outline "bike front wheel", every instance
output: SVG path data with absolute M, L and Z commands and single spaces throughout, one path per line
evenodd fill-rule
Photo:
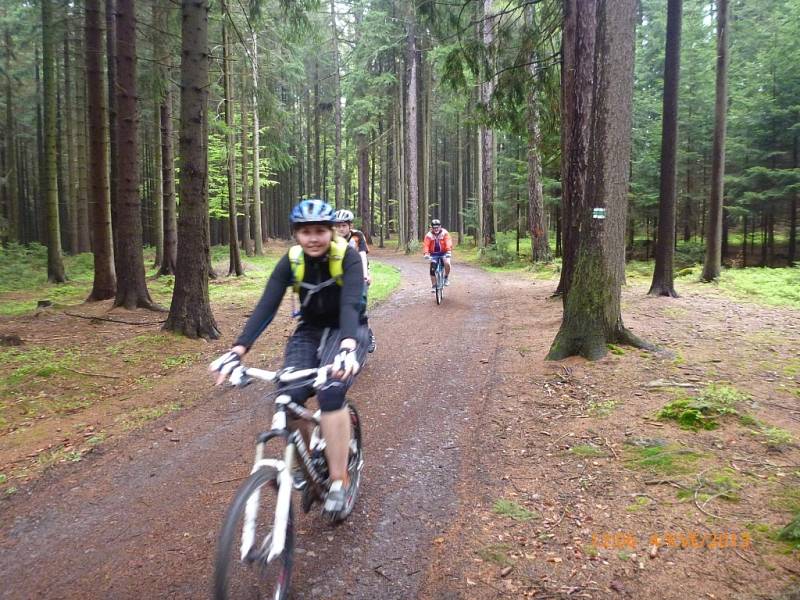
M 214 579 L 214 600 L 251 599 L 272 598 L 276 600 L 283 600 L 288 597 L 293 558 L 294 542 L 293 511 L 289 495 L 288 519 L 285 524 L 285 543 L 281 553 L 268 562 L 275 526 L 274 520 L 278 495 L 278 472 L 272 467 L 263 467 L 250 476 L 241 487 L 229 508 L 218 540 Z M 246 530 L 252 532 L 252 542 L 242 558 L 242 540 Z
M 444 282 L 442 273 L 439 269 L 436 274 L 436 299 L 437 305 L 441 304 L 443 300 L 444 290 Z
M 347 491 L 345 508 L 335 516 L 334 522 L 342 522 L 352 513 L 359 493 L 361 478 L 361 472 L 363 465 L 363 451 L 360 419 L 357 411 L 354 406 L 348 404 L 348 410 L 351 423 L 351 437 L 349 447 L 348 465 L 347 466 L 349 481 L 349 485 Z

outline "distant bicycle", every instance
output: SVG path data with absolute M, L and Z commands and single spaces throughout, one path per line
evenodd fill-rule
M 294 550 L 294 526 L 292 502 L 292 488 L 302 490 L 301 507 L 307 513 L 315 502 L 322 501 L 330 483 L 328 466 L 324 451 L 325 441 L 320 434 L 320 411 L 313 412 L 292 401 L 286 390 L 308 386 L 318 389 L 326 383 L 330 366 L 296 371 L 290 368 L 275 372 L 239 366 L 230 374 L 230 382 L 240 388 L 255 379 L 291 385 L 276 392 L 275 409 L 270 430 L 260 434 L 257 439 L 255 463 L 247 480 L 242 484 L 228 509 L 218 541 L 214 578 L 214 599 L 269 598 L 280 600 L 287 598 L 289 592 Z M 349 484 L 345 509 L 337 515 L 336 521 L 344 520 L 352 511 L 358 494 L 363 463 L 360 422 L 356 409 L 348 403 L 352 428 L 348 464 Z M 308 448 L 298 428 L 290 432 L 287 426 L 287 417 L 314 424 Z M 264 458 L 266 444 L 275 437 L 284 441 L 283 458 Z
M 434 273 L 435 279 L 435 295 L 437 306 L 442 303 L 444 296 L 445 281 L 444 268 L 444 255 L 439 255 L 437 256 L 431 256 L 430 261 L 435 263 Z

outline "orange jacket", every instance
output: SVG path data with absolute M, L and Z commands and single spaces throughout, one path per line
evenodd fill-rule
M 434 236 L 433 232 L 429 231 L 426 235 L 423 241 L 424 254 L 430 254 L 434 253 L 435 241 L 438 238 L 440 246 L 440 252 L 443 253 L 452 251 L 453 243 L 449 233 L 446 229 L 442 228 L 437 236 Z

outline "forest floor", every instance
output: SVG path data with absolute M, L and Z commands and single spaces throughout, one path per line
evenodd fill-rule
M 683 598 L 689 588 L 697 598 L 789 598 L 800 574 L 797 551 L 777 534 L 800 510 L 800 311 L 732 300 L 711 287 L 686 284 L 679 299 L 650 299 L 639 282 L 625 288 L 623 313 L 627 327 L 666 350 L 658 354 L 616 347 L 600 362 L 542 360 L 560 324 L 561 301 L 549 298 L 555 283 L 525 274 L 492 274 L 458 264 L 443 306 L 432 303 L 421 261 L 384 251 L 376 257 L 402 270 L 402 288 L 371 314 L 380 345 L 352 394 L 365 422 L 365 487 L 356 512 L 344 527 L 330 529 L 311 514 L 300 519 L 295 597 L 429 598 Z M 226 503 L 249 466 L 252 436 L 269 415 L 255 391 L 235 392 L 212 389 L 204 365 L 227 347 L 255 301 L 244 297 L 214 306 L 225 337 L 211 344 L 161 334 L 158 313 L 111 311 L 107 302 L 0 319 L 0 335 L 18 335 L 24 345 L 0 350 L 0 394 L 5 404 L 0 442 L 0 547 L 3 551 L 0 597 L 198 597 L 206 595 L 216 532 Z M 253 361 L 275 367 L 293 324 L 283 311 L 257 345 Z M 717 428 L 690 430 L 656 416 L 665 405 L 685 399 L 684 423 Z M 36 557 L 46 557 L 51 567 L 45 576 Z

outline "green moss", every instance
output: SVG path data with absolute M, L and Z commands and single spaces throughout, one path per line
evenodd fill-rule
M 700 454 L 691 450 L 672 445 L 672 446 L 627 447 L 625 451 L 626 456 L 624 463 L 629 468 L 640 469 L 667 475 L 691 473 L 694 469 L 694 463 L 701 458 Z
M 738 415 L 735 405 L 748 399 L 749 396 L 740 392 L 731 387 L 714 384 L 707 386 L 699 396 L 677 399 L 664 406 L 657 414 L 658 418 L 664 420 L 675 420 L 682 428 L 696 431 L 700 429 L 711 430 L 715 429 L 719 426 L 718 419 L 726 415 Z
M 515 502 L 508 500 L 502 499 L 495 502 L 493 509 L 494 513 L 511 518 L 517 521 L 529 521 L 533 519 L 538 518 L 538 514 L 523 507 Z
M 604 456 L 604 452 L 600 449 L 593 445 L 577 445 L 570 448 L 570 452 L 579 456 L 586 457 Z
M 485 561 L 494 563 L 500 566 L 508 566 L 512 562 L 507 554 L 511 551 L 511 547 L 505 544 L 493 544 L 480 549 L 476 553 Z

